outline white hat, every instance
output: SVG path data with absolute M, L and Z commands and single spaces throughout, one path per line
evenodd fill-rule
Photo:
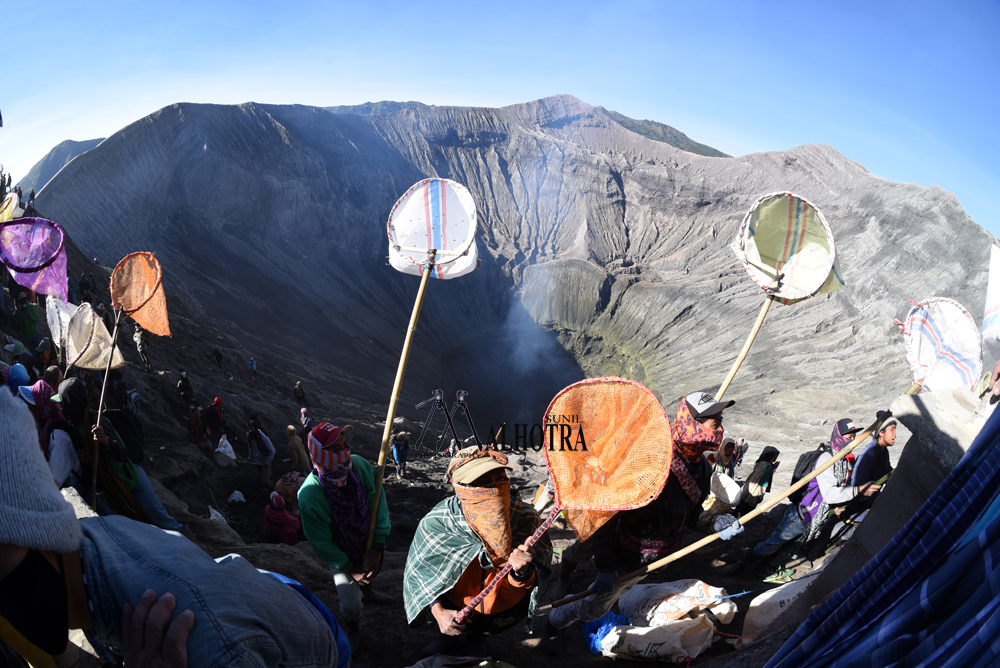
M 712 395 L 700 391 L 687 395 L 685 398 L 689 405 L 694 418 L 714 416 L 720 413 L 725 409 L 735 404 L 735 400 L 723 401 L 715 401 Z
M 38 437 L 34 421 L 26 405 L 8 392 L 0 392 L 0 544 L 8 544 L 35 550 L 66 553 L 78 550 L 82 539 L 81 531 L 72 506 L 63 497 L 56 486 L 50 469 L 38 445 Z

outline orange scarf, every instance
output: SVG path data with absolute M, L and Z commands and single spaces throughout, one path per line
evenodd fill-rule
M 510 481 L 506 480 L 495 487 L 473 487 L 452 483 L 457 495 L 465 518 L 475 534 L 481 540 L 494 567 L 499 568 L 505 565 L 512 549 L 512 539 L 510 505 Z

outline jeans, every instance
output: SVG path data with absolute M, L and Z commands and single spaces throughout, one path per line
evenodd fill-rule
M 138 482 L 135 488 L 131 490 L 133 494 L 143 507 L 145 517 L 149 522 L 162 529 L 174 531 L 178 531 L 184 526 L 169 515 L 158 498 L 144 470 L 136 466 Z
M 554 609 L 549 614 L 548 620 L 557 630 L 566 628 L 576 621 L 588 622 L 601 618 L 611 609 L 619 597 L 630 591 L 637 584 L 642 580 L 644 576 L 639 576 L 615 587 L 611 592 L 599 595 L 593 594 L 585 598 Z
M 797 505 L 792 503 L 786 511 L 779 525 L 768 539 L 755 545 L 752 551 L 755 556 L 766 557 L 775 553 L 786 543 L 804 534 L 805 526 L 799 514 Z
M 188 666 L 192 668 L 227 668 L 233 666 L 290 666 L 295 668 L 330 667 L 339 665 L 337 641 L 327 621 L 305 596 L 268 574 L 261 573 L 246 560 L 234 554 L 215 560 L 186 538 L 120 516 L 79 520 L 83 536 L 80 557 L 95 626 L 84 633 L 102 659 L 116 664 L 121 658 L 121 607 L 128 601 L 134 608 L 147 587 L 159 595 L 170 591 L 176 598 L 176 611 L 190 609 L 196 617 L 187 645 Z
M 363 609 L 361 586 L 351 575 L 348 571 L 342 570 L 330 565 L 330 568 L 340 601 L 341 611 L 346 621 L 353 623 L 360 622 Z

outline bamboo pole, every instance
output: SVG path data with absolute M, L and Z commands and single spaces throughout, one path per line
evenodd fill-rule
M 431 249 L 428 254 L 428 260 L 415 301 L 398 366 L 386 419 L 379 456 L 375 481 L 375 493 L 371 508 L 370 522 L 366 542 L 366 551 L 372 547 L 378 509 L 383 486 L 383 477 L 393 422 L 413 336 L 418 320 L 428 281 L 434 267 L 434 261 L 437 253 L 436 249 Z
M 752 344 L 761 327 L 767 313 L 774 299 L 769 293 L 760 311 L 752 329 L 741 351 L 717 393 L 715 397 L 715 401 L 720 401 L 734 378 L 738 370 L 745 359 Z
M 117 310 L 116 315 L 110 350 L 103 380 L 97 413 L 97 417 L 96 426 L 100 426 L 102 421 L 106 392 L 118 334 L 122 317 L 123 310 Z M 95 438 L 94 445 L 94 453 L 92 465 L 92 489 L 91 504 L 93 511 L 97 511 L 96 501 L 97 487 L 97 471 L 99 456 L 99 445 Z
M 855 437 L 850 444 L 818 468 L 791 486 L 779 495 L 739 519 L 741 525 L 751 521 L 773 507 L 793 493 L 800 489 L 843 458 L 872 434 L 876 432 L 883 422 L 891 417 L 891 412 L 887 411 L 885 415 Z M 669 564 L 719 539 L 719 533 L 714 533 L 680 550 L 618 578 L 615 585 L 620 585 L 630 580 L 640 577 Z M 552 603 L 553 608 L 559 607 L 591 595 L 591 591 L 584 591 Z M 914 390 L 912 389 L 906 394 L 912 394 Z

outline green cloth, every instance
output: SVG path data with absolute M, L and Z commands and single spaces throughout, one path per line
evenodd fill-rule
M 341 570 L 351 570 L 350 560 L 334 541 L 331 526 L 333 521 L 329 504 L 323 489 L 314 471 L 299 490 L 297 495 L 302 526 L 306 537 L 312 547 L 325 562 Z M 369 505 L 374 502 L 374 492 L 376 468 L 361 456 L 351 455 L 352 468 L 367 491 Z M 377 513 L 377 518 L 373 544 L 384 544 L 391 528 L 384 487 L 383 487 Z
M 484 546 L 466 521 L 457 496 L 451 496 L 438 504 L 420 521 L 409 549 L 404 575 L 404 604 L 408 623 L 421 622 L 433 601 L 451 589 L 474 559 L 478 558 L 485 572 L 493 568 Z M 513 500 L 511 510 L 512 547 L 516 547 L 524 543 L 542 523 L 541 519 L 534 509 L 518 500 Z M 537 606 L 538 586 L 551 572 L 552 545 L 547 533 L 535 543 L 533 560 L 536 570 L 536 585 L 532 591 L 529 612 L 529 623 Z
M 27 304 L 17 312 L 17 318 L 22 338 L 26 342 L 30 339 L 38 334 L 38 326 L 37 328 L 38 316 L 33 304 Z

